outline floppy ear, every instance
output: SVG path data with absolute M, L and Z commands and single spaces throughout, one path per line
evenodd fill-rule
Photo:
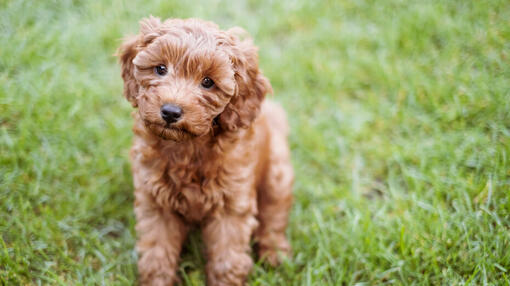
M 250 39 L 242 41 L 237 36 L 243 30 L 239 28 L 235 28 L 227 31 L 229 40 L 225 41 L 230 45 L 230 58 L 234 67 L 236 86 L 236 90 L 231 100 L 226 107 L 223 112 L 219 115 L 218 122 L 221 128 L 225 130 L 232 131 L 249 126 L 259 113 L 260 107 L 266 93 L 272 93 L 272 88 L 267 78 L 261 72 L 258 67 L 258 56 L 257 49 Z
M 139 36 L 131 36 L 133 37 L 126 38 L 119 48 L 116 54 L 119 58 L 120 63 L 122 72 L 121 73 L 124 83 L 124 95 L 127 100 L 131 103 L 133 107 L 137 107 L 137 102 L 136 98 L 138 93 L 139 87 L 134 77 L 134 65 L 132 62 L 138 52 L 137 47 L 139 40 Z
M 137 97 L 139 86 L 134 77 L 134 65 L 132 62 L 138 52 L 140 47 L 147 45 L 159 35 L 158 28 L 161 24 L 160 19 L 150 16 L 149 18 L 145 18 L 140 21 L 140 34 L 136 36 L 127 37 L 117 51 L 116 55 L 118 56 L 122 71 L 122 76 L 124 83 L 124 95 L 128 101 L 132 104 L 133 107 L 137 107 Z

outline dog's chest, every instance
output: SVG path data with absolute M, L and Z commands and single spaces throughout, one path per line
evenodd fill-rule
M 218 207 L 222 207 L 224 198 L 223 189 L 221 185 L 221 168 L 214 159 L 206 160 L 197 156 L 173 156 L 168 159 L 168 164 L 162 177 L 166 177 L 165 183 L 168 196 L 166 199 L 169 207 L 174 211 L 178 213 L 191 222 L 199 222 Z

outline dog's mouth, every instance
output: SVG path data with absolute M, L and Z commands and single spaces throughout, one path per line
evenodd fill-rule
M 183 141 L 192 139 L 199 136 L 198 135 L 184 128 L 171 125 L 172 124 L 164 124 L 156 123 L 148 121 L 144 121 L 146 127 L 159 137 L 166 140 Z

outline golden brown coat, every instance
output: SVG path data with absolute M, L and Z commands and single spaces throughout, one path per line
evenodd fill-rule
M 177 279 L 176 270 L 181 248 L 190 227 L 195 225 L 201 228 L 208 261 L 206 268 L 208 285 L 242 285 L 252 266 L 249 241 L 253 234 L 258 247 L 258 255 L 272 264 L 277 264 L 281 258 L 278 254 L 289 255 L 290 249 L 285 233 L 292 196 L 293 175 L 287 141 L 288 129 L 284 112 L 279 106 L 264 99 L 266 93 L 272 92 L 270 84 L 258 68 L 257 48 L 248 40 L 241 40 L 242 29 L 236 28 L 223 32 L 215 24 L 195 19 L 172 19 L 162 22 L 155 17 L 142 20 L 139 34 L 125 40 L 118 52 L 121 64 L 125 98 L 137 109 L 133 114 L 135 122 L 133 129 L 135 135 L 131 155 L 135 194 L 136 230 L 138 234 L 137 250 L 139 254 L 138 265 L 141 285 L 172 285 Z M 182 107 L 182 117 L 171 125 L 161 118 L 160 110 L 162 105 L 169 103 Z M 213 88 L 205 88 L 199 84 L 205 76 L 215 81 Z M 154 73 L 154 67 L 162 64 L 167 67 L 168 73 L 162 76 Z

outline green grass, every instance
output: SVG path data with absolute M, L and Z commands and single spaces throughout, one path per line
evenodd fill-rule
M 290 139 L 296 175 L 295 202 L 288 232 L 294 249 L 294 259 L 274 270 L 257 265 L 249 279 L 251 285 L 363 285 L 386 284 L 459 285 L 510 285 L 510 1 L 481 1 L 295 1 L 203 1 L 195 3 L 184 1 L 2 1 L 0 1 L 0 284 L 101 285 L 126 285 L 137 281 L 132 187 L 128 155 L 131 139 L 131 107 L 123 98 L 119 68 L 113 55 L 122 35 L 137 33 L 139 19 L 150 14 L 163 17 L 198 17 L 216 21 L 223 28 L 239 25 L 250 31 L 260 49 L 261 67 L 272 82 L 276 99 L 285 106 L 293 130 Z M 185 285 L 202 285 L 204 260 L 198 234 L 194 234 L 188 244 L 179 270 Z

